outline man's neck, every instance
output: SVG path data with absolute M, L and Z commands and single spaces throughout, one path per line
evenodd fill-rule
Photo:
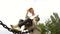
M 33 19 L 33 23 L 36 25 L 37 25 L 37 21 Z

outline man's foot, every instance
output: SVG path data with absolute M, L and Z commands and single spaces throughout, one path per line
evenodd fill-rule
M 13 27 L 13 25 L 9 25 L 13 28 L 11 29 L 15 29 Z

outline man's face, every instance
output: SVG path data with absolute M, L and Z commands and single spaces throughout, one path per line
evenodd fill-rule
M 33 20 L 35 21 L 33 22 L 38 22 L 38 20 L 35 16 Z

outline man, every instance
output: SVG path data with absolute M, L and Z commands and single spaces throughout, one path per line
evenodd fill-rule
M 36 16 L 32 19 L 32 24 L 29 28 L 28 24 L 26 27 L 25 25 L 26 29 L 30 32 L 30 34 L 40 34 L 41 30 L 40 29 L 37 25 L 37 24 L 40 19 L 38 15 Z M 33 17 L 35 15 L 34 12 L 33 8 L 31 8 L 27 11 L 30 11 L 31 14 L 32 12 Z M 28 12 L 27 12 L 26 16 L 28 19 Z M 38 33 L 36 33 L 36 32 L 37 32 Z

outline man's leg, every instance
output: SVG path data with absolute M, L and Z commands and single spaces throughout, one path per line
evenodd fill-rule
M 18 23 L 17 25 L 12 25 L 10 26 L 14 29 L 18 27 Z

